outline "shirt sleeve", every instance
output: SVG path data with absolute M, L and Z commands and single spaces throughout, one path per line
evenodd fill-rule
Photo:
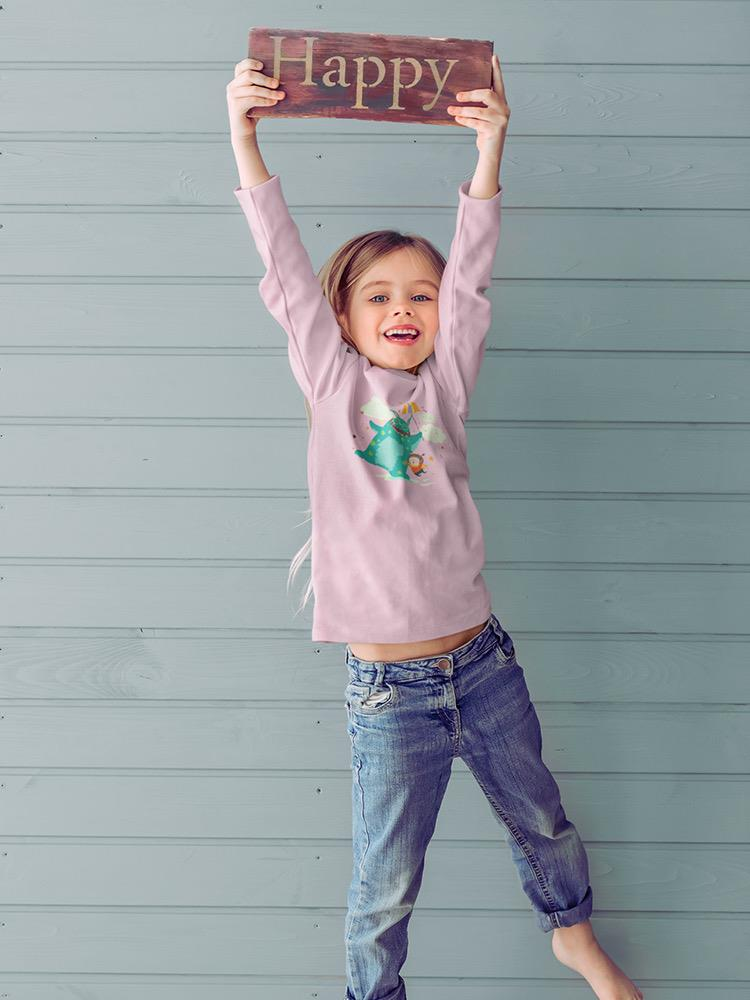
M 296 381 L 309 402 L 317 402 L 336 391 L 346 368 L 355 360 L 341 336 L 341 329 L 331 306 L 314 271 L 310 258 L 301 240 L 299 230 L 290 213 L 282 190 L 279 176 L 274 174 L 268 180 L 249 188 L 236 187 L 234 192 L 247 220 L 258 252 L 267 271 L 259 283 L 259 293 L 267 309 L 287 333 L 289 362 Z
M 490 284 L 500 233 L 502 187 L 490 198 L 473 197 L 468 194 L 470 180 L 460 184 L 456 227 L 439 290 L 439 329 L 433 349 L 437 377 L 456 402 L 463 420 L 468 413 L 469 401 L 478 377 L 484 354 L 486 337 L 491 324 L 491 304 L 485 293 Z

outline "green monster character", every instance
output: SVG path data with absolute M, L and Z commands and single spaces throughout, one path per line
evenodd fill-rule
M 369 425 L 376 433 L 365 450 L 355 449 L 355 454 L 372 464 L 386 469 L 392 477 L 408 479 L 409 458 L 417 443 L 423 438 L 422 431 L 410 435 L 409 423 L 391 409 L 394 416 L 381 425 L 370 419 Z

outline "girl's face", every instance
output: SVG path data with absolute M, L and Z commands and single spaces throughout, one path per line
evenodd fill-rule
M 382 258 L 361 276 L 352 288 L 346 313 L 338 317 L 340 325 L 357 348 L 373 365 L 416 372 L 417 366 L 431 354 L 439 326 L 438 305 L 439 277 L 419 253 L 405 246 Z M 416 336 L 409 340 L 386 335 L 389 330 L 403 326 L 417 328 L 409 332 Z

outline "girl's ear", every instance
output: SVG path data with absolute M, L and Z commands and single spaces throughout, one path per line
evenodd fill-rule
M 340 313 L 336 313 L 336 318 L 339 325 L 344 332 L 347 338 L 351 336 L 349 331 L 347 318 L 344 314 Z
M 343 333 L 342 339 L 348 344 L 356 350 L 358 350 L 349 330 L 348 320 L 345 314 L 336 312 L 335 315 L 338 323 Z

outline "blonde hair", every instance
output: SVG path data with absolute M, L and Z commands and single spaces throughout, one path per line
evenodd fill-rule
M 380 260 L 395 251 L 404 248 L 414 251 L 441 278 L 447 262 L 441 252 L 427 239 L 416 234 L 399 232 L 395 230 L 386 229 L 372 231 L 357 235 L 349 239 L 330 256 L 317 275 L 322 287 L 323 292 L 337 318 L 346 314 L 353 288 L 359 279 Z M 287 582 L 287 593 L 294 581 L 301 566 L 312 550 L 312 533 L 291 560 Z M 295 614 L 299 614 L 304 608 L 313 592 L 312 579 L 310 575 L 302 601 Z M 309 402 L 305 396 L 304 401 L 309 431 L 312 424 L 312 410 Z M 340 338 L 356 350 L 356 346 L 342 329 Z M 304 512 L 305 517 L 300 524 L 311 522 L 312 512 L 309 506 Z

